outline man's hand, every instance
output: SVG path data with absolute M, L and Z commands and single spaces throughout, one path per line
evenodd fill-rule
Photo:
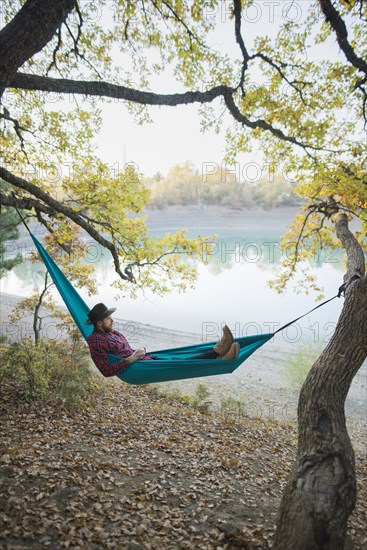
M 133 354 L 126 358 L 126 361 L 131 364 L 132 363 L 139 360 L 143 359 L 146 354 L 146 352 L 144 348 L 142 348 L 135 350 L 135 352 Z

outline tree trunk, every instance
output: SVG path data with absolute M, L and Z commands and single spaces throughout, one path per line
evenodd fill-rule
M 353 379 L 367 356 L 367 280 L 362 249 L 348 228 L 347 215 L 339 214 L 335 217 L 336 233 L 347 251 L 348 267 L 345 282 L 355 279 L 346 289 L 344 305 L 333 336 L 326 348 L 313 366 L 301 390 L 298 407 L 298 450 L 297 457 L 281 502 L 279 520 L 273 550 L 339 550 L 344 548 L 348 518 L 354 508 L 356 500 L 356 486 L 354 452 L 346 429 L 344 403 Z
M 66 19 L 68 15 L 76 6 L 76 0 L 27 0 L 23 6 L 16 15 L 0 32 L 0 98 L 2 95 L 7 85 L 24 62 L 32 57 L 44 47 L 53 37 L 56 31 Z
M 50 274 L 46 270 L 44 280 L 44 287 L 40 295 L 33 314 L 33 329 L 35 337 L 35 346 L 39 343 L 41 339 L 42 319 L 39 315 L 43 300 L 45 295 L 51 286 L 54 286 L 52 281 L 50 285 L 48 282 Z

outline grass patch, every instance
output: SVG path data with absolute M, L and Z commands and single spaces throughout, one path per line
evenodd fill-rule
M 205 413 L 209 413 L 212 407 L 212 402 L 208 399 L 211 393 L 208 387 L 204 383 L 199 383 L 196 387 L 194 395 L 184 394 L 177 388 L 171 389 L 165 389 L 159 385 L 154 385 L 149 389 L 156 395 L 161 396 L 165 398 L 176 400 L 188 405 L 194 409 Z
M 208 399 L 211 393 L 209 389 L 205 384 L 199 383 L 196 387 L 194 395 L 183 395 L 181 399 L 195 409 L 199 410 L 202 412 L 209 412 L 212 404 L 210 400 Z
M 310 344 L 305 344 L 300 346 L 295 354 L 288 358 L 283 367 L 280 373 L 294 386 L 300 388 L 305 380 L 312 366 L 321 353 L 322 349 L 321 347 Z

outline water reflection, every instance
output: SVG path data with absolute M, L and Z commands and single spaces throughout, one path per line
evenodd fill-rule
M 98 300 L 117 307 L 116 317 L 138 321 L 179 330 L 186 330 L 203 334 L 205 323 L 215 323 L 220 327 L 221 323 L 226 322 L 240 333 L 251 323 L 259 325 L 264 332 L 270 332 L 269 327 L 272 323 L 275 328 L 315 306 L 313 296 L 295 295 L 292 286 L 282 295 L 278 295 L 268 287 L 268 281 L 280 271 L 283 258 L 279 248 L 280 236 L 295 212 L 287 211 L 282 217 L 273 212 L 262 215 L 254 213 L 246 217 L 237 212 L 224 219 L 212 212 L 191 213 L 183 212 L 170 216 L 161 212 L 151 213 L 148 221 L 151 236 L 160 236 L 166 232 L 188 227 L 188 235 L 195 238 L 198 234 L 217 235 L 217 239 L 208 244 L 202 252 L 204 264 L 197 263 L 199 277 L 195 289 L 182 294 L 176 292 L 161 298 L 148 291 L 139 295 L 137 300 L 126 298 L 116 302 L 116 292 L 110 285 L 116 277 L 110 253 L 93 241 L 89 242 L 87 261 L 95 264 L 99 295 L 91 299 L 84 290 L 79 290 L 84 300 L 92 306 Z M 326 296 L 333 296 L 342 282 L 344 269 L 341 261 L 342 253 L 320 250 L 313 261 L 303 266 L 318 279 L 320 285 L 325 287 Z M 19 265 L 1 281 L 2 292 L 28 296 L 36 286 L 41 287 L 43 267 L 40 263 L 32 264 L 28 261 Z M 306 318 L 301 325 L 311 334 L 317 330 L 309 327 L 319 323 L 321 328 L 337 319 L 343 300 L 335 301 Z M 63 304 L 56 290 L 54 295 L 56 302 Z M 293 337 L 291 328 L 288 337 Z

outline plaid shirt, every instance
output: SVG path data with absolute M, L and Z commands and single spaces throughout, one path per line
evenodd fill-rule
M 129 363 L 125 359 L 134 353 L 134 352 L 124 335 L 114 330 L 110 332 L 106 332 L 95 330 L 87 339 L 91 355 L 92 358 L 96 366 L 105 377 L 109 377 L 121 374 L 123 372 L 129 367 Z M 113 363 L 109 362 L 108 354 L 116 355 L 121 357 L 121 361 Z M 149 360 L 153 358 L 148 355 L 146 355 L 143 360 Z

